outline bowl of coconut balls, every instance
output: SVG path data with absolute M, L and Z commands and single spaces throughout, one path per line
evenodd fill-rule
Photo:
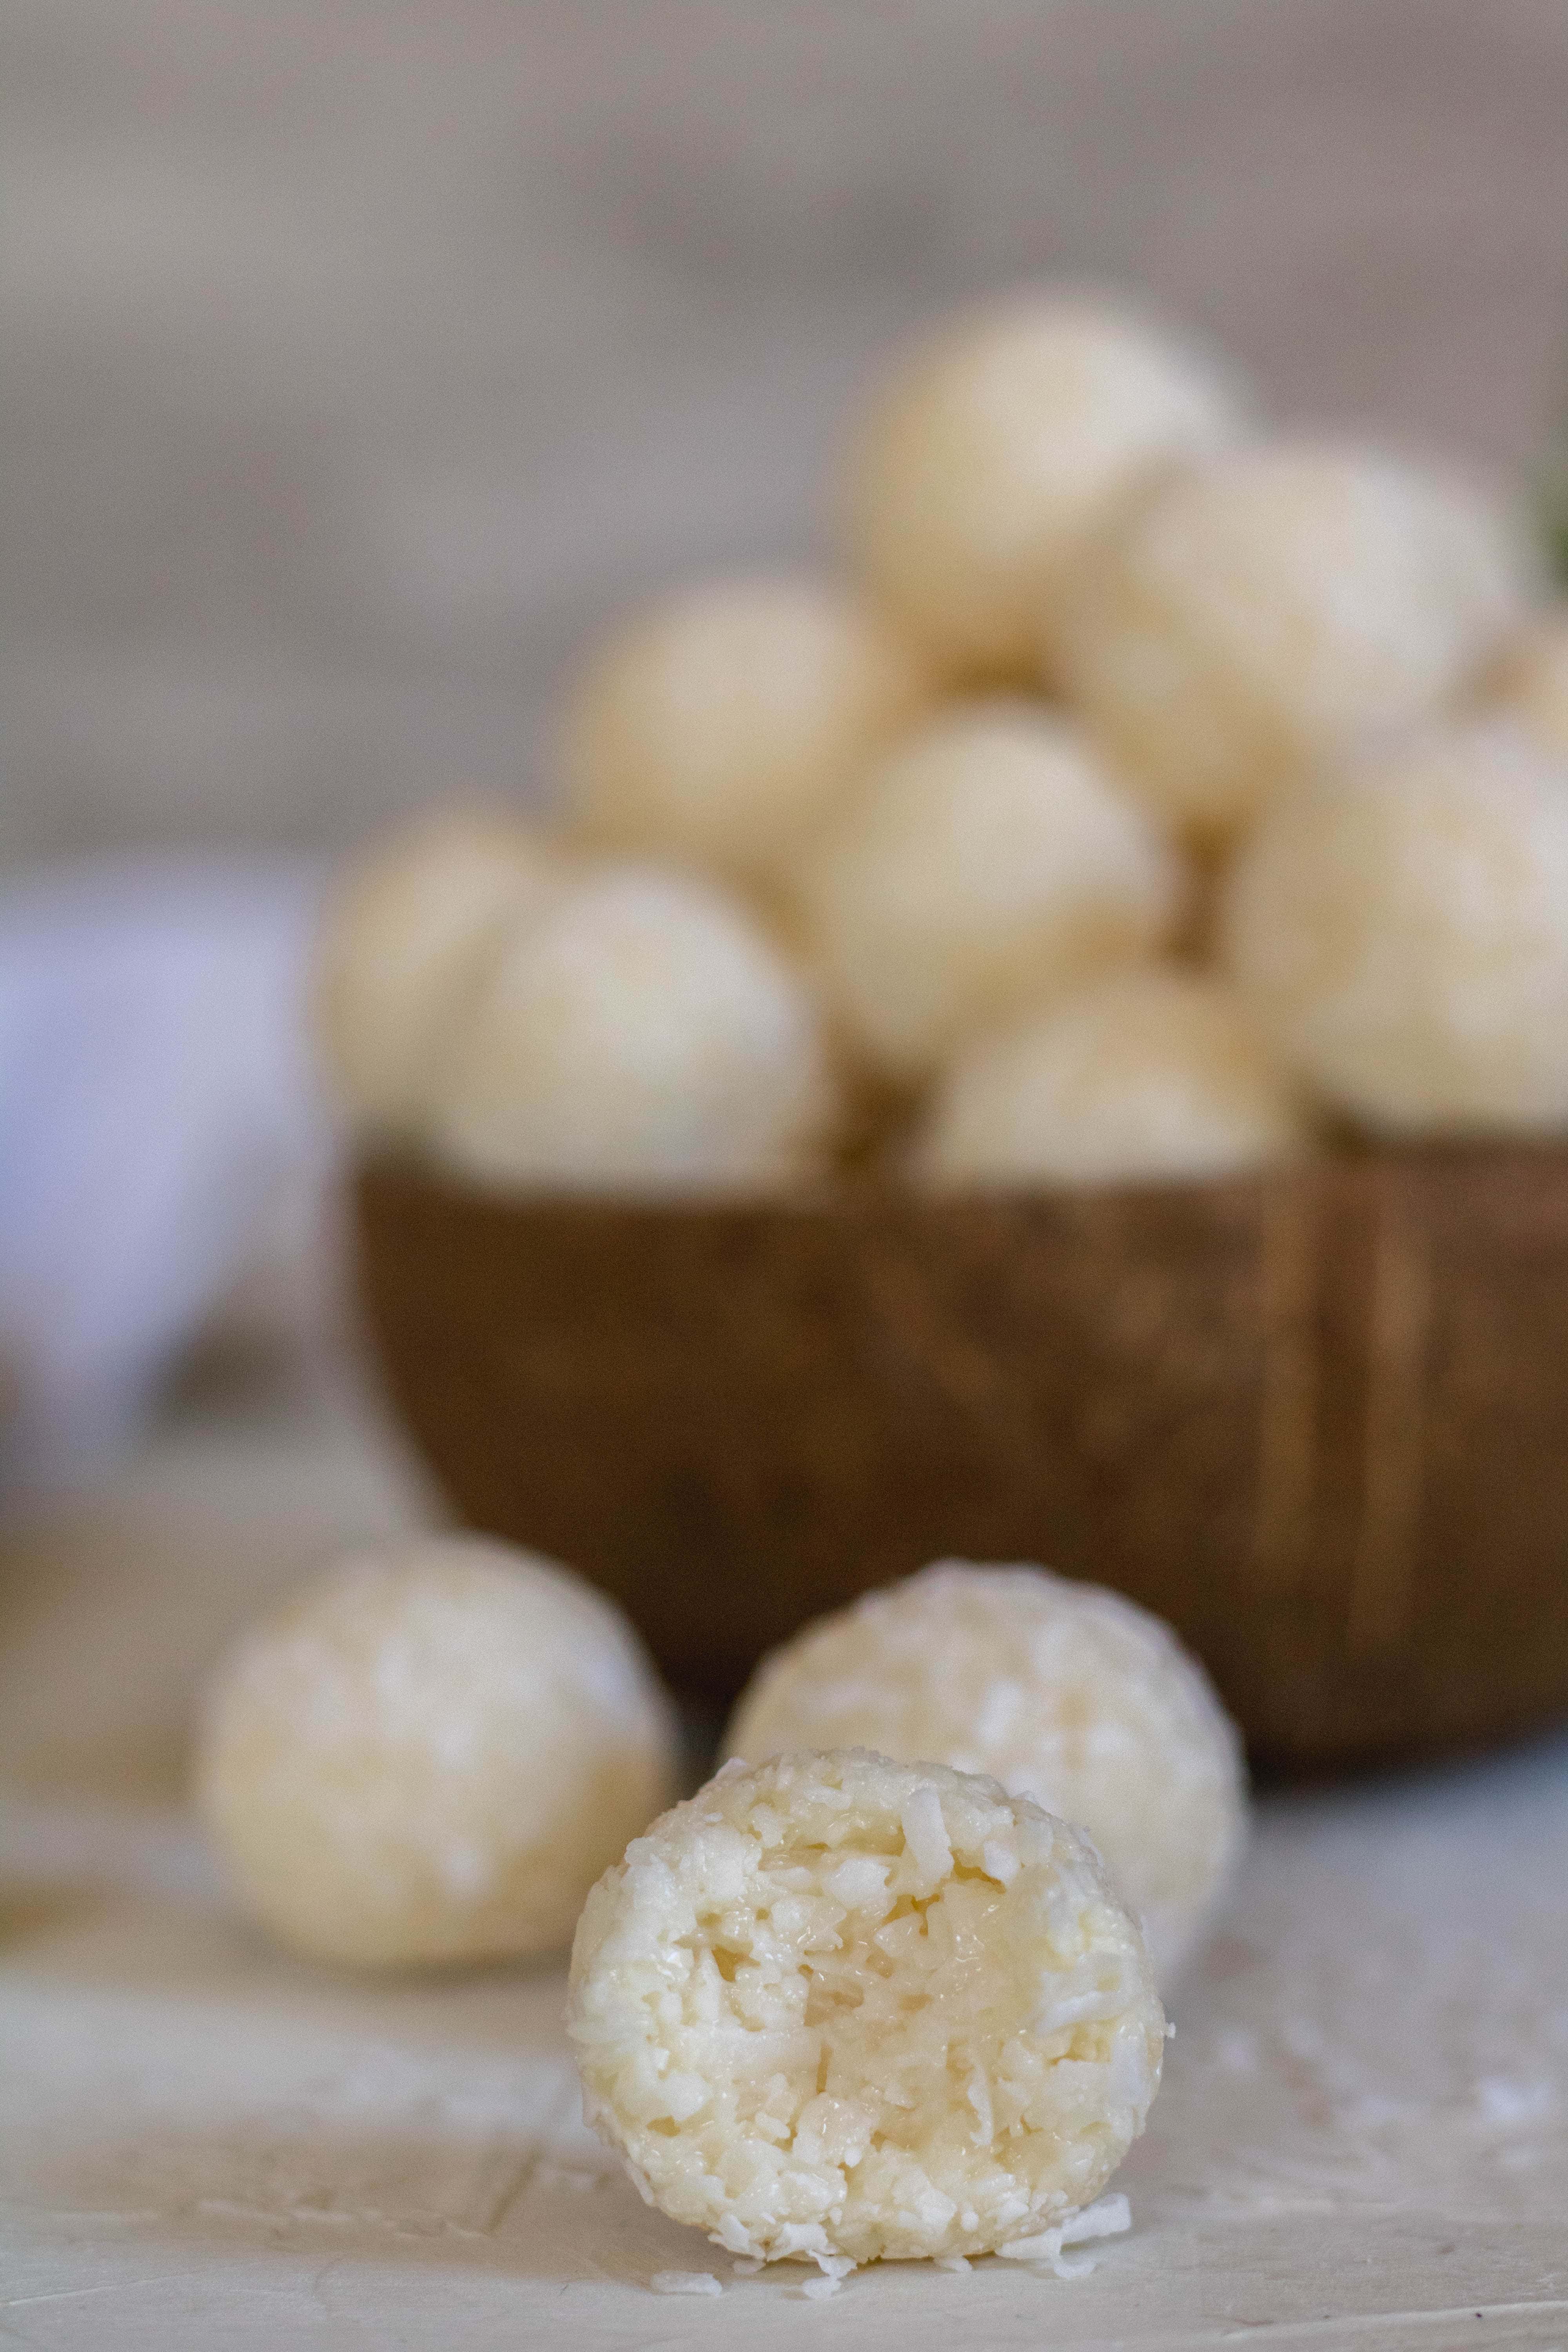
M 669 1683 L 714 1707 L 732 1701 L 766 1651 L 931 1559 L 1039 1560 L 1167 1620 L 1204 1663 L 1258 1759 L 1314 1769 L 1494 1739 L 1568 1707 L 1568 614 L 1552 605 L 1528 530 L 1457 467 L 1264 427 L 1222 365 L 1114 302 L 1039 290 L 957 320 L 890 359 L 847 436 L 838 475 L 840 571 L 721 579 L 656 600 L 590 654 L 563 698 L 556 824 L 478 804 L 439 806 L 347 871 L 326 915 L 315 998 L 323 1061 L 353 1132 L 359 1290 L 387 1391 L 462 1522 L 570 1562 L 625 1612 Z M 940 1664 L 947 1632 L 934 1605 L 917 1633 Z

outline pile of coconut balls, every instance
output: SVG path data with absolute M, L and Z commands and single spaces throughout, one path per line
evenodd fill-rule
M 380 1969 L 490 1961 L 573 1948 L 567 2021 L 588 2115 L 647 2200 L 752 2266 L 784 2259 L 814 2264 L 813 2294 L 873 2259 L 928 2257 L 956 2268 L 993 2252 L 1070 2275 L 1069 2242 L 1128 2226 L 1125 2199 L 1097 2200 L 1142 2126 L 1160 2081 L 1167 2027 L 1160 1996 L 1212 1918 L 1245 1835 L 1246 1790 L 1238 1740 L 1203 1671 L 1160 1622 L 1121 1597 L 1031 1568 L 941 1563 L 809 1626 L 760 1667 L 731 1718 L 718 1774 L 679 1804 L 674 1712 L 633 1632 L 611 1603 L 564 1568 L 479 1537 L 427 1537 L 344 1560 L 236 1643 L 211 1680 L 197 1741 L 196 1791 L 237 1902 L 286 1947 L 317 1960 Z M 700 2293 L 720 2285 L 703 2272 L 670 2275 Z
M 504 812 L 439 811 L 363 861 L 334 899 L 320 963 L 319 1028 L 338 1095 L 364 1147 L 417 1149 L 480 1182 L 518 1188 L 727 1194 L 814 1183 L 865 1162 L 939 1188 L 1198 1177 L 1266 1167 L 1325 1134 L 1547 1133 L 1568 1126 L 1568 614 L 1549 604 L 1524 527 L 1458 473 L 1350 444 L 1268 436 L 1207 360 L 1113 309 L 1041 295 L 958 322 L 895 361 L 850 434 L 840 477 L 843 577 L 745 577 L 680 592 L 634 617 L 585 663 L 559 727 L 563 822 L 547 836 Z

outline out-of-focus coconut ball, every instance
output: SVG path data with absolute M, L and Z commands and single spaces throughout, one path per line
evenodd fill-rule
M 1270 812 L 1237 860 L 1221 909 L 1221 953 L 1288 1063 L 1329 1102 L 1384 1133 L 1552 1129 L 1568 1125 L 1568 770 L 1508 720 L 1491 720 L 1440 730 L 1350 768 Z
M 580 882 L 502 950 L 449 1053 L 435 1124 L 437 1145 L 457 1167 L 489 1181 L 584 1191 L 746 1191 L 790 1183 L 819 1170 L 836 1108 L 834 1082 L 816 1008 L 803 981 L 745 908 L 715 885 L 654 866 L 605 867 Z
M 1301 1148 L 1306 1129 L 1296 1096 L 1237 992 L 1220 982 L 1175 968 L 1151 965 L 1111 975 L 1021 1024 L 970 1045 L 943 1074 L 911 1149 L 910 1172 L 931 1185 L 1016 1185 L 1215 1177 L 1266 1167 Z
M 1022 680 L 1037 674 L 1047 596 L 1110 506 L 1153 466 L 1221 447 L 1237 429 L 1233 393 L 1214 367 L 1142 321 L 1094 302 L 1038 296 L 952 323 L 904 358 L 875 394 L 851 452 L 845 495 L 851 558 L 878 601 L 954 676 Z
M 1558 606 L 1544 614 L 1507 647 L 1492 683 L 1494 698 L 1508 710 L 1554 756 L 1568 761 L 1568 607 Z
M 1529 550 L 1499 511 L 1460 482 L 1370 452 L 1284 443 L 1237 450 L 1168 480 L 1131 505 L 1061 589 L 1049 637 L 1070 698 L 1130 782 L 1168 823 L 1200 835 L 1226 834 L 1347 747 L 1422 719 L 1461 688 L 1523 609 L 1534 578 Z
M 731 1767 L 654 1825 L 588 1896 L 574 1947 L 567 2013 L 589 2121 L 620 2154 L 647 2200 L 742 2257 L 816 2261 L 829 2275 L 868 2261 L 1008 2252 L 1049 2262 L 1140 2132 L 1160 2080 L 1165 2025 L 1142 1939 L 1077 1831 L 985 1779 L 856 1751 L 783 1757 L 748 1769 Z
M 487 811 L 460 809 L 416 822 L 351 866 L 328 907 L 319 950 L 315 1009 L 318 1034 L 330 1083 L 353 1127 L 370 1135 L 419 1136 L 427 1122 L 433 1087 L 448 1040 L 463 1018 L 502 936 L 537 913 L 561 887 L 562 864 L 519 823 Z
M 847 1034 L 868 1059 L 894 1078 L 919 1077 L 975 1032 L 1098 971 L 1147 952 L 1168 934 L 1178 917 L 1183 883 L 1176 859 L 1135 804 L 1118 791 L 1084 740 L 1062 720 L 1018 703 L 997 702 L 962 707 L 922 730 L 875 766 L 803 866 L 796 888 L 804 935 Z
M 601 650 L 581 677 L 565 715 L 563 746 L 570 801 L 586 835 L 607 846 L 681 856 L 742 881 L 768 886 L 832 806 L 854 771 L 911 720 L 931 690 L 914 656 L 868 605 L 849 592 L 803 576 L 731 580 L 672 597 L 637 619 Z
M 1246 1838 L 1247 1794 L 1239 1740 L 1204 1671 L 1163 1622 L 1119 1595 L 1026 1566 L 986 1567 L 943 1561 L 811 1624 L 762 1663 L 738 1706 L 725 1740 L 730 1754 L 752 1761 L 783 1752 L 860 1745 L 902 1759 L 928 1758 L 990 1777 L 1086 1831 L 1123 1899 L 1141 1916 L 1160 1980 L 1167 1983 L 1199 1937 Z
M 361 1967 L 419 1965 L 532 1954 L 565 1945 L 589 1886 L 675 1791 L 673 1716 L 639 1644 L 619 1612 L 570 1571 L 493 1540 L 430 1536 L 347 1559 L 239 1640 L 216 1669 L 205 1700 L 196 1758 L 197 1797 L 238 1901 L 283 1944 L 306 1955 Z

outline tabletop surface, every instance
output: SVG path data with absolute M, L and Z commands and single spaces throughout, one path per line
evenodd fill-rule
M 489 2352 L 489 2347 L 1568 2347 L 1568 1741 L 1559 1738 L 1466 1766 L 1261 1801 L 1255 1841 L 1215 1940 L 1172 2000 L 1177 2032 L 1148 2131 L 1116 2181 L 1131 2199 L 1132 2232 L 1098 2246 L 1092 2274 L 1067 2283 L 992 2261 L 962 2276 L 891 2264 L 853 2276 L 829 2301 L 807 2298 L 794 2265 L 741 2279 L 723 2253 L 650 2211 L 583 2126 L 563 2037 L 560 1968 L 373 1985 L 313 1972 L 270 1951 L 228 1916 L 179 1801 L 184 1726 L 198 1670 L 231 1625 L 337 1543 L 418 1520 L 429 1505 L 371 1415 L 344 1398 L 209 1398 L 174 1415 L 141 1461 L 93 1493 L 29 1505 L 0 1535 L 0 2345 L 146 2351 Z M 721 2294 L 673 2297 L 650 2287 L 663 2271 L 710 2272 Z

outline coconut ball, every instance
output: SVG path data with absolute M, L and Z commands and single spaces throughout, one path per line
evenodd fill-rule
M 197 1797 L 238 1900 L 283 1944 L 310 1957 L 367 1968 L 490 1959 L 563 1948 L 594 1880 L 675 1791 L 674 1719 L 640 1645 L 618 1611 L 570 1571 L 500 1543 L 470 1537 L 426 1537 L 346 1559 L 239 1640 L 216 1669 L 203 1708 L 195 1770 Z
M 1568 607 L 1560 606 L 1544 614 L 1507 649 L 1494 683 L 1495 697 L 1552 754 L 1568 761 Z
M 1485 721 L 1442 730 L 1354 766 L 1271 811 L 1236 864 L 1221 911 L 1222 953 L 1288 1062 L 1330 1102 L 1383 1133 L 1551 1129 L 1568 1125 L 1568 770 L 1508 721 Z
M 983 1567 L 942 1561 L 811 1624 L 763 1662 L 739 1703 L 725 1739 L 730 1754 L 752 1761 L 785 1751 L 862 1744 L 902 1759 L 934 1758 L 963 1772 L 982 1772 L 1086 1831 L 1123 1899 L 1141 1919 L 1160 1981 L 1168 1982 L 1198 1938 L 1245 1840 L 1247 1796 L 1239 1740 L 1205 1672 L 1163 1622 L 1118 1594 L 1027 1566 Z
M 1305 1124 L 1292 1091 L 1236 992 L 1218 981 L 1171 967 L 1149 966 L 1110 975 L 1015 1027 L 971 1044 L 944 1074 L 912 1146 L 911 1167 L 918 1178 L 932 1185 L 1005 1185 L 1203 1178 L 1251 1171 L 1279 1160 L 1302 1146 Z
M 855 1751 L 784 1757 L 747 1769 L 733 1764 L 634 1843 L 589 1895 L 574 1942 L 567 2014 L 590 2123 L 619 2151 L 647 2200 L 742 2257 L 814 2259 L 828 2271 L 879 2259 L 1050 2251 L 1041 2237 L 1094 2198 L 1140 2132 L 1161 2076 L 1164 2025 L 1143 1942 L 1086 1842 L 1065 1823 L 984 1779 Z
M 669 598 L 614 637 L 584 672 L 565 714 L 564 759 L 570 799 L 587 835 L 611 846 L 677 855 L 742 881 L 769 884 L 832 806 L 855 769 L 908 723 L 930 693 L 915 657 L 875 613 L 854 594 L 805 576 L 734 580 Z
M 319 1042 L 332 1088 L 357 1130 L 390 1137 L 416 1136 L 424 1129 L 444 1048 L 463 1017 L 501 937 L 536 914 L 560 887 L 561 864 L 519 824 L 500 814 L 461 809 L 419 821 L 377 847 L 349 870 L 328 906 L 318 951 L 315 1011 Z
M 1522 609 L 1531 581 L 1531 561 L 1501 516 L 1462 484 L 1368 451 L 1284 443 L 1234 451 L 1166 482 L 1133 505 L 1058 594 L 1049 637 L 1070 698 L 1130 782 L 1167 822 L 1202 835 L 1227 833 L 1345 747 L 1424 718 L 1463 684 Z
M 836 1100 L 817 1012 L 803 982 L 742 907 L 700 878 L 631 865 L 600 871 L 563 894 L 546 914 L 505 946 L 450 1053 L 437 1116 L 437 1143 L 457 1167 L 490 1181 L 577 1190 L 731 1191 L 769 1187 L 810 1174 L 821 1162 Z
M 974 1033 L 1102 969 L 1146 952 L 1170 932 L 1180 912 L 1181 877 L 1173 856 L 1133 803 L 1120 793 L 1080 735 L 1046 711 L 1002 701 L 959 708 L 918 732 L 875 766 L 799 874 L 796 897 L 805 937 L 852 1041 L 892 1078 L 918 1078 Z
M 858 570 L 881 604 L 952 674 L 1021 679 L 1035 676 L 1047 595 L 1107 510 L 1139 478 L 1163 460 L 1213 451 L 1233 436 L 1236 418 L 1232 392 L 1212 366 L 1142 322 L 1089 300 L 1032 297 L 953 323 L 907 356 L 875 394 L 850 454 L 845 490 L 847 537 Z

